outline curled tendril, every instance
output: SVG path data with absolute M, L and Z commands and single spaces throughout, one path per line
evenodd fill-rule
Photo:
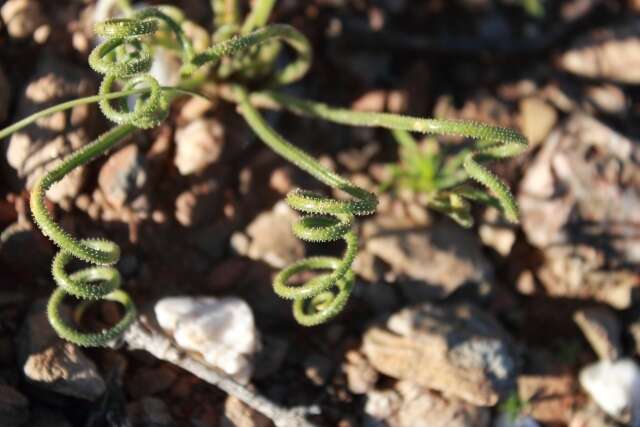
M 99 102 L 99 106 L 106 117 L 118 124 L 131 124 L 139 128 L 150 128 L 158 125 L 167 117 L 169 109 L 169 100 L 156 79 L 149 74 L 153 59 L 150 46 L 143 39 L 154 34 L 159 28 L 158 20 L 164 21 L 174 33 L 179 43 L 183 59 L 183 75 L 192 72 L 192 60 L 195 54 L 191 45 L 178 24 L 158 9 L 150 8 L 137 13 L 131 18 L 112 19 L 96 24 L 94 32 L 106 40 L 90 52 L 89 65 L 97 72 L 105 75 L 98 93 L 103 97 Z M 149 89 L 148 94 L 138 97 L 132 110 L 128 107 L 126 98 L 121 98 L 114 102 L 104 97 L 113 92 L 113 86 L 118 81 L 124 81 L 123 92 L 145 86 Z
M 43 234 L 48 237 L 61 249 L 54 259 L 52 266 L 53 277 L 59 287 L 52 295 L 48 304 L 48 317 L 53 327 L 61 337 L 81 346 L 99 346 L 104 345 L 121 334 L 134 319 L 136 311 L 131 298 L 120 289 L 121 277 L 117 269 L 112 266 L 119 260 L 120 250 L 116 243 L 102 239 L 92 239 L 78 240 L 68 234 L 54 221 L 45 205 L 45 195 L 47 190 L 75 168 L 90 161 L 103 153 L 117 143 L 134 129 L 131 125 L 121 125 L 102 135 L 92 143 L 74 153 L 57 167 L 40 178 L 31 190 L 30 205 L 33 217 Z M 122 319 L 112 328 L 96 333 L 84 333 L 67 324 L 60 314 L 60 305 L 67 294 L 89 301 L 103 299 L 117 301 L 125 307 L 125 313 Z M 70 274 L 64 269 L 73 257 L 95 265 Z
M 251 104 L 246 90 L 238 87 L 237 92 L 242 114 L 255 133 L 274 151 L 324 183 L 334 188 L 339 189 L 355 198 L 350 201 L 335 200 L 308 191 L 297 189 L 287 194 L 287 202 L 291 207 L 308 215 L 294 225 L 293 230 L 296 236 L 309 242 L 325 242 L 343 239 L 346 243 L 346 249 L 342 258 L 328 257 L 312 257 L 303 259 L 285 268 L 276 275 L 273 285 L 276 293 L 280 296 L 294 301 L 293 312 L 297 321 L 303 325 L 310 326 L 325 322 L 339 313 L 347 302 L 354 282 L 354 273 L 351 267 L 358 250 L 357 237 L 352 228 L 354 217 L 373 213 L 376 209 L 378 201 L 375 195 L 352 184 L 347 180 L 321 166 L 318 162 L 303 151 L 292 145 L 267 124 L 261 115 Z M 300 286 L 289 285 L 289 281 L 295 274 L 316 270 L 331 270 L 331 272 L 318 275 Z
M 136 311 L 131 298 L 120 289 L 121 276 L 114 266 L 120 258 L 120 248 L 116 243 L 102 239 L 76 239 L 68 234 L 53 220 L 45 206 L 45 194 L 50 187 L 61 180 L 75 168 L 87 163 L 108 150 L 137 128 L 150 128 L 162 121 L 168 114 L 168 98 L 158 82 L 148 73 L 152 62 L 151 49 L 141 38 L 153 34 L 158 28 L 158 20 L 164 21 L 175 34 L 180 44 L 183 57 L 189 64 L 194 55 L 191 45 L 175 22 L 157 9 L 145 9 L 130 19 L 113 19 L 97 24 L 95 31 L 106 40 L 93 50 L 89 58 L 89 63 L 94 70 L 105 75 L 99 91 L 99 104 L 104 114 L 119 125 L 68 157 L 57 167 L 39 179 L 31 191 L 30 205 L 35 222 L 46 236 L 50 238 L 61 250 L 53 260 L 52 273 L 58 287 L 49 300 L 47 312 L 50 322 L 60 336 L 81 346 L 102 346 L 120 335 L 134 319 Z M 83 333 L 65 322 L 60 313 L 60 305 L 67 294 L 85 300 L 79 307 L 81 312 L 93 301 L 103 299 L 116 301 L 125 307 L 125 315 L 115 326 L 97 333 Z M 139 97 L 131 111 L 123 97 L 116 101 L 117 107 L 112 106 L 109 96 L 116 81 L 124 81 L 123 91 L 129 91 L 143 87 L 147 88 L 147 94 Z M 65 268 L 74 257 L 94 265 L 69 274 Z
M 73 153 L 57 167 L 39 179 L 32 189 L 30 203 L 35 223 L 61 250 L 53 259 L 52 274 L 59 288 L 50 297 L 47 311 L 50 323 L 61 337 L 82 346 L 102 346 L 121 335 L 135 318 L 135 307 L 130 297 L 120 289 L 121 276 L 114 266 L 120 257 L 120 249 L 116 243 L 102 239 L 76 239 L 63 230 L 52 218 L 44 204 L 47 190 L 75 168 L 85 164 L 107 151 L 137 128 L 151 128 L 166 118 L 169 108 L 169 99 L 164 88 L 148 73 L 153 60 L 151 48 L 144 39 L 158 31 L 159 21 L 163 21 L 176 36 L 183 61 L 182 74 L 186 76 L 205 63 L 216 63 L 223 57 L 278 39 L 284 40 L 299 52 L 299 59 L 272 76 L 274 84 L 284 84 L 301 77 L 308 69 L 310 58 L 310 47 L 305 37 L 292 28 L 284 25 L 260 30 L 219 43 L 199 55 L 195 55 L 190 43 L 176 22 L 159 10 L 154 8 L 141 11 L 127 19 L 113 19 L 97 24 L 95 31 L 106 40 L 90 53 L 89 62 L 94 70 L 105 75 L 98 92 L 99 104 L 104 114 L 119 125 L 79 151 Z M 123 318 L 113 327 L 97 333 L 85 333 L 68 324 L 60 314 L 60 306 L 67 294 L 83 300 L 79 307 L 80 314 L 91 302 L 102 299 L 119 302 L 126 309 Z M 113 88 L 117 82 L 122 83 L 121 93 L 137 93 L 141 95 L 130 110 L 124 98 L 115 98 Z M 73 257 L 93 265 L 70 274 L 66 269 Z M 19 126 L 24 126 L 30 122 L 26 121 Z

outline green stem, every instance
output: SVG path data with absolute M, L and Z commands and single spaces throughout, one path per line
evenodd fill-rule
M 135 14 L 133 19 L 140 20 L 151 18 L 159 19 L 165 22 L 165 23 L 174 34 L 182 49 L 181 51 L 184 64 L 189 64 L 195 55 L 195 52 L 190 40 L 185 34 L 180 25 L 173 19 L 158 9 L 154 8 L 147 8 Z
M 269 19 L 272 10 L 275 4 L 275 0 L 255 0 L 255 2 L 241 29 L 241 34 L 248 34 L 256 28 L 260 28 L 266 25 Z
M 290 45 L 298 54 L 296 60 L 277 72 L 273 78 L 271 84 L 276 85 L 282 85 L 290 83 L 299 79 L 307 72 L 310 66 L 312 58 L 311 47 L 306 37 L 294 28 L 288 25 L 283 25 L 277 24 L 262 28 L 257 30 L 247 35 L 233 38 L 216 44 L 210 48 L 194 57 L 192 63 L 196 66 L 200 66 L 206 63 L 216 64 L 223 56 L 231 56 L 241 51 L 244 51 L 269 41 L 279 39 Z
M 52 270 L 53 276 L 59 287 L 51 297 L 48 306 L 49 321 L 60 336 L 80 346 L 103 346 L 121 334 L 135 318 L 135 307 L 127 294 L 119 290 L 121 279 L 117 269 L 111 267 L 119 260 L 120 248 L 113 242 L 102 239 L 92 239 L 78 240 L 67 233 L 54 221 L 45 204 L 45 196 L 48 189 L 63 178 L 74 169 L 89 162 L 108 151 L 126 137 L 136 130 L 135 126 L 127 124 L 113 128 L 90 144 L 75 152 L 55 168 L 38 179 L 31 190 L 30 205 L 34 220 L 44 235 L 50 238 L 61 250 L 54 259 Z M 72 294 L 79 298 L 92 300 L 107 299 L 119 301 L 125 308 L 125 314 L 122 320 L 112 328 L 98 333 L 83 333 L 67 324 L 58 311 L 65 294 Z M 78 271 L 70 275 L 65 270 L 66 266 L 74 257 L 95 265 Z
M 299 148 L 289 143 L 269 126 L 255 107 L 251 103 L 247 90 L 240 86 L 236 86 L 240 111 L 254 131 L 267 145 L 277 153 L 325 184 L 342 190 L 356 197 L 363 198 L 370 198 L 371 194 L 365 191 L 358 190 L 354 190 L 355 187 L 347 180 L 323 167 L 318 161 Z
M 497 176 L 483 165 L 481 161 L 509 158 L 524 152 L 528 145 L 526 138 L 516 131 L 511 129 L 487 125 L 480 122 L 423 118 L 386 113 L 352 111 L 344 108 L 336 108 L 324 103 L 304 100 L 274 91 L 257 93 L 257 98 L 267 98 L 286 109 L 296 114 L 325 120 L 345 125 L 367 127 L 378 127 L 393 130 L 401 130 L 426 134 L 463 136 L 477 140 L 477 147 L 464 158 L 463 166 L 469 177 L 493 192 L 499 201 L 506 218 L 513 223 L 517 223 L 519 215 L 516 202 L 507 185 Z
M 252 129 L 267 146 L 286 159 L 327 185 L 345 192 L 354 197 L 354 200 L 347 201 L 331 199 L 303 190 L 294 190 L 287 195 L 287 203 L 293 208 L 310 215 L 302 218 L 293 228 L 295 235 L 304 240 L 315 242 L 323 242 L 343 239 L 347 245 L 342 259 L 330 257 L 312 257 L 301 260 L 283 269 L 274 279 L 274 291 L 281 297 L 294 300 L 293 313 L 299 323 L 310 326 L 325 322 L 339 313 L 347 302 L 354 280 L 354 274 L 351 267 L 357 253 L 358 244 L 356 235 L 352 230 L 354 216 L 372 214 L 377 206 L 377 198 L 369 192 L 354 185 L 342 177 L 323 167 L 318 161 L 290 143 L 269 126 L 257 109 L 251 104 L 248 93 L 243 87 L 236 87 L 236 93 L 241 113 Z M 289 284 L 290 278 L 302 272 L 328 269 L 333 272 L 318 275 L 301 286 L 293 286 Z
M 514 130 L 506 128 L 491 126 L 479 122 L 424 118 L 387 113 L 355 111 L 349 109 L 334 107 L 324 103 L 306 100 L 288 95 L 275 91 L 265 91 L 256 93 L 257 98 L 263 97 L 273 101 L 282 107 L 298 115 L 321 119 L 344 125 L 364 127 L 379 127 L 389 129 L 396 129 L 425 134 L 462 136 L 487 141 L 515 143 L 525 149 L 528 141 L 521 134 Z
M 149 92 L 150 88 L 140 88 L 125 91 L 113 92 L 103 95 L 95 95 L 76 99 L 62 103 L 56 105 L 37 112 L 1 130 L 0 131 L 0 140 L 1 140 L 37 121 L 41 118 L 46 117 L 60 111 L 64 111 L 80 105 L 96 103 L 102 100 L 110 100 L 135 95 L 143 94 Z M 191 90 L 179 87 L 169 87 L 165 86 L 160 89 L 171 92 L 200 97 L 206 99 L 210 99 L 205 96 Z

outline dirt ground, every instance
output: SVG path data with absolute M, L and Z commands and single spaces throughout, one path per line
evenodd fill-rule
M 257 139 L 229 101 L 182 97 L 173 103 L 168 119 L 155 129 L 135 133 L 112 152 L 77 171 L 47 194 L 55 220 L 76 237 L 106 237 L 122 247 L 119 268 L 126 288 L 142 312 L 151 313 L 157 300 L 170 296 L 237 297 L 251 308 L 257 345 L 244 360 L 251 371 L 249 388 L 286 408 L 299 407 L 318 426 L 555 426 L 592 427 L 640 424 L 640 370 L 635 362 L 640 348 L 640 103 L 640 2 L 636 0 L 527 1 L 523 0 L 278 0 L 271 21 L 293 25 L 313 42 L 313 67 L 303 79 L 286 89 L 290 94 L 363 111 L 384 111 L 427 117 L 473 120 L 520 130 L 531 146 L 520 156 L 490 165 L 509 185 L 520 204 L 521 223 L 510 225 L 495 209 L 473 204 L 474 227 L 467 229 L 420 203 L 420 196 L 390 189 L 380 193 L 389 165 L 398 162 L 398 145 L 387 130 L 344 127 L 279 111 L 265 112 L 268 122 L 292 142 L 357 184 L 379 193 L 379 212 L 356 220 L 361 250 L 355 265 L 356 285 L 344 312 L 326 324 L 308 329 L 295 323 L 289 302 L 276 297 L 270 284 L 278 270 L 308 254 L 340 254 L 341 244 L 306 244 L 289 231 L 296 214 L 281 201 L 296 186 L 331 195 L 332 191 L 276 155 Z M 56 249 L 35 227 L 29 211 L 29 189 L 48 166 L 112 126 L 94 105 L 84 105 L 50 116 L 0 142 L 0 426 L 269 426 L 271 421 L 243 403 L 175 365 L 139 351 L 79 348 L 56 339 L 44 318 L 44 302 L 55 287 L 49 268 Z M 0 3 L 0 129 L 55 103 L 97 93 L 100 77 L 86 65 L 93 41 L 94 1 L 11 0 Z M 211 32 L 213 16 L 207 0 L 176 1 L 188 19 Z M 112 324 L 121 316 L 115 303 L 99 303 L 82 317 L 93 330 Z M 441 147 L 459 147 L 470 142 L 457 138 L 438 138 Z

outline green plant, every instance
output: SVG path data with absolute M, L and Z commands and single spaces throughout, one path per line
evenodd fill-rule
M 520 3 L 523 9 L 530 15 L 536 18 L 544 17 L 545 11 L 545 7 L 542 0 L 520 0 Z
M 510 421 L 514 422 L 529 408 L 530 404 L 529 400 L 524 400 L 520 398 L 517 391 L 514 391 L 509 394 L 509 396 L 500 404 L 499 409 L 500 412 L 506 414 Z
M 43 110 L 0 131 L 1 139 L 46 115 L 82 104 L 98 102 L 104 114 L 118 125 L 69 157 L 35 184 L 31 193 L 31 207 L 34 219 L 41 229 L 61 250 L 53 262 L 53 277 L 59 286 L 50 299 L 48 311 L 50 321 L 58 333 L 68 340 L 83 346 L 103 346 L 122 333 L 135 318 L 135 308 L 129 296 L 120 289 L 120 275 L 113 266 L 118 260 L 120 252 L 117 243 L 99 239 L 76 240 L 55 223 L 44 204 L 46 191 L 72 170 L 105 153 L 136 130 L 153 127 L 166 118 L 172 99 L 185 94 L 199 96 L 197 90 L 204 82 L 215 81 L 222 97 L 237 104 L 242 115 L 258 137 L 277 153 L 329 186 L 343 191 L 354 198 L 350 201 L 340 201 L 302 190 L 295 190 L 286 197 L 289 205 L 307 215 L 294 226 L 294 233 L 303 240 L 323 242 L 342 239 L 347 243 L 343 257 L 310 257 L 297 262 L 281 271 L 274 280 L 275 293 L 292 300 L 294 317 L 303 325 L 315 325 L 326 321 L 341 311 L 349 296 L 354 280 L 351 265 L 357 253 L 357 237 L 352 228 L 354 217 L 373 213 L 378 205 L 376 196 L 323 167 L 313 158 L 288 142 L 264 120 L 257 106 L 284 109 L 296 114 L 348 125 L 377 127 L 428 134 L 460 135 L 481 140 L 480 148 L 465 157 L 465 166 L 471 176 L 497 194 L 510 218 L 516 220 L 517 210 L 506 186 L 478 162 L 484 157 L 504 158 L 520 150 L 527 143 L 517 132 L 476 123 L 428 119 L 381 113 L 356 112 L 286 95 L 277 88 L 295 82 L 305 75 L 311 62 L 311 47 L 305 36 L 289 25 L 266 25 L 275 0 L 257 0 L 243 24 L 239 20 L 236 0 L 214 0 L 216 30 L 213 45 L 198 52 L 180 27 L 185 18 L 173 7 L 150 8 L 98 24 L 95 31 L 105 39 L 89 56 L 91 68 L 105 75 L 98 95 L 74 100 Z M 59 306 L 67 293 L 84 300 L 79 307 L 79 315 L 92 300 L 109 299 L 121 303 L 126 310 L 122 320 L 113 328 L 97 333 L 84 333 L 65 323 L 59 314 Z M 149 73 L 153 48 L 158 45 L 175 50 L 182 58 L 181 83 L 174 87 L 162 87 Z M 298 55 L 290 64 L 278 69 L 275 64 L 283 41 Z M 289 281 L 297 272 L 325 270 L 301 286 L 292 286 Z M 70 274 L 66 272 L 66 266 L 73 257 L 94 265 Z M 136 97 L 134 106 L 130 108 L 126 98 Z M 114 91 L 114 83 L 119 83 L 122 90 Z
M 466 135 L 481 141 L 475 148 L 465 148 L 456 153 L 447 155 L 433 137 L 426 138 L 421 147 L 407 131 L 394 129 L 392 134 L 400 146 L 398 164 L 389 165 L 391 176 L 382 186 L 383 190 L 392 187 L 400 191 L 408 191 L 415 196 L 427 207 L 437 210 L 449 216 L 462 226 L 470 228 L 473 224 L 473 218 L 470 211 L 470 201 L 480 202 L 498 208 L 509 221 L 514 223 L 518 221 L 518 209 L 513 197 L 505 184 L 482 164 L 486 162 L 514 156 L 521 153 L 526 147 L 526 142 L 523 137 L 515 133 L 505 133 L 491 140 L 476 133 Z M 495 196 L 466 184 L 469 179 L 473 179 L 492 191 Z M 479 131 L 486 125 L 477 124 Z

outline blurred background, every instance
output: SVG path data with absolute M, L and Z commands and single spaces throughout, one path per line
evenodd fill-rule
M 173 102 L 169 119 L 154 129 L 137 132 L 109 154 L 75 171 L 47 193 L 50 211 L 66 230 L 78 237 L 106 237 L 122 246 L 119 272 L 140 310 L 155 314 L 168 335 L 189 327 L 179 344 L 257 392 L 286 407 L 304 407 L 317 426 L 418 427 L 558 426 L 585 427 L 640 425 L 640 302 L 640 96 L 640 0 L 279 0 L 269 21 L 293 25 L 311 40 L 314 51 L 313 66 L 304 79 L 286 89 L 290 94 L 352 109 L 478 121 L 520 130 L 531 143 L 525 154 L 490 166 L 509 184 L 521 207 L 521 223 L 510 225 L 496 208 L 471 204 L 472 227 L 466 228 L 428 205 L 438 185 L 440 167 L 472 143 L 461 138 L 417 137 L 418 150 L 407 154 L 388 130 L 344 127 L 275 110 L 265 113 L 270 123 L 296 145 L 316 156 L 324 165 L 379 195 L 379 212 L 356 221 L 361 247 L 355 266 L 357 281 L 345 312 L 321 327 L 303 328 L 294 321 L 290 303 L 275 296 L 270 283 L 278 270 L 308 254 L 340 254 L 343 246 L 306 244 L 290 232 L 297 215 L 282 200 L 296 186 L 331 195 L 332 191 L 274 154 L 253 135 L 232 104 L 213 94 L 208 99 L 183 97 Z M 50 115 L 0 142 L 0 426 L 232 426 L 253 427 L 273 425 L 267 417 L 175 365 L 134 350 L 82 349 L 58 339 L 47 323 L 43 308 L 55 285 L 49 268 L 56 249 L 34 226 L 28 207 L 29 188 L 47 169 L 112 126 L 93 103 Z M 96 94 L 101 77 L 87 66 L 87 57 L 94 45 L 93 24 L 117 13 L 117 3 L 85 0 L 0 0 L 0 128 L 56 103 Z M 207 40 L 213 29 L 212 1 L 187 0 L 170 3 L 183 9 L 188 37 Z M 116 304 L 102 302 L 83 316 L 91 330 L 115 323 L 120 315 Z M 168 53 L 157 52 L 153 72 L 164 85 L 177 82 L 177 61 Z M 427 172 L 407 180 L 394 180 L 394 171 L 407 170 L 411 157 L 423 159 Z

